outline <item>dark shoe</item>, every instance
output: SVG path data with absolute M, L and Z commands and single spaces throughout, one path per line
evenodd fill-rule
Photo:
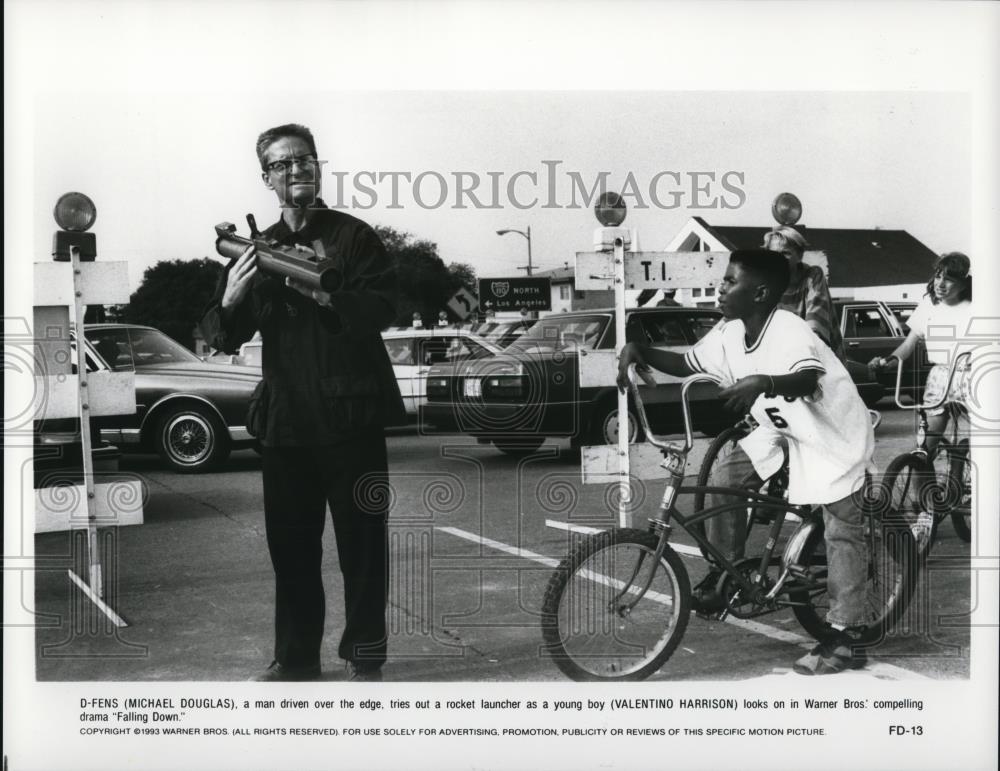
M 846 670 L 861 669 L 867 662 L 866 652 L 859 644 L 857 632 L 842 630 L 830 639 L 817 645 L 807 654 L 796 661 L 793 666 L 794 672 L 805 675 L 814 675 L 835 674 Z
M 383 681 L 383 675 L 380 664 L 373 665 L 348 661 L 346 667 L 349 681 L 368 682 L 379 682 Z
M 692 590 L 691 599 L 692 610 L 701 614 L 709 614 L 721 611 L 725 608 L 725 603 L 718 590 L 718 586 L 723 576 L 721 571 L 714 569 L 710 569 L 707 575 Z
M 274 660 L 265 672 L 253 678 L 253 681 L 262 682 L 291 682 L 319 680 L 321 675 L 321 668 L 319 664 L 301 667 L 287 667 Z

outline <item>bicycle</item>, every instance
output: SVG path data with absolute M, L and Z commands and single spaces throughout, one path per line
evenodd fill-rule
M 791 504 L 784 498 L 736 488 L 681 487 L 687 456 L 693 444 L 688 393 L 694 382 L 715 380 L 699 374 L 686 379 L 680 392 L 685 429 L 685 446 L 677 446 L 651 431 L 632 365 L 629 369 L 629 385 L 647 440 L 663 453 L 668 478 L 657 516 L 650 520 L 648 528 L 617 528 L 584 537 L 556 568 L 547 585 L 542 605 L 542 631 L 546 649 L 563 672 L 576 680 L 641 680 L 651 675 L 668 660 L 681 641 L 689 620 L 691 584 L 684 564 L 669 543 L 674 520 L 724 572 L 721 588 L 726 605 L 715 617 L 751 618 L 789 608 L 806 631 L 820 641 L 834 633 L 825 620 L 827 570 L 822 518 L 812 506 Z M 868 624 L 861 643 L 875 642 L 900 619 L 912 596 L 917 576 L 913 566 L 913 543 L 909 531 L 883 530 L 879 501 L 866 498 L 863 508 L 868 556 Z M 745 508 L 749 499 L 756 508 L 773 513 L 763 554 L 732 563 L 700 533 L 697 524 L 728 511 Z M 744 499 L 686 516 L 675 508 L 678 494 L 714 492 Z M 788 514 L 797 514 L 801 520 L 779 557 L 775 552 L 780 532 Z M 880 492 L 880 488 L 866 488 L 866 493 Z
M 897 456 L 888 466 L 882 482 L 885 489 L 883 496 L 896 516 L 913 531 L 918 555 L 922 559 L 926 558 L 936 537 L 939 525 L 950 516 L 957 535 L 964 542 L 971 541 L 971 465 L 969 459 L 969 442 L 967 438 L 959 438 L 959 423 L 964 409 L 950 402 L 950 439 L 943 437 L 933 452 L 927 449 L 927 411 L 941 406 L 948 397 L 960 361 L 969 359 L 971 353 L 967 352 L 955 357 L 950 367 L 948 380 L 940 400 L 934 404 L 903 405 L 900 400 L 902 362 L 898 362 L 895 395 L 896 405 L 905 410 L 917 410 L 919 418 L 915 449 Z M 936 461 L 943 466 L 940 470 L 934 466 Z
M 706 488 L 710 485 L 714 468 L 718 461 L 730 455 L 741 440 L 759 426 L 753 416 L 748 414 L 735 424 L 719 433 L 708 446 L 699 469 L 696 486 L 700 488 Z M 787 494 L 788 478 L 787 456 L 780 470 L 764 481 L 760 489 L 766 489 L 769 496 L 782 497 Z M 747 531 L 756 523 L 768 521 L 768 514 L 748 506 L 747 513 Z M 706 492 L 701 490 L 694 494 L 693 509 L 696 513 L 705 509 Z M 873 429 L 877 429 L 883 419 L 881 413 L 875 410 L 868 409 Z M 704 536 L 704 521 L 697 524 Z

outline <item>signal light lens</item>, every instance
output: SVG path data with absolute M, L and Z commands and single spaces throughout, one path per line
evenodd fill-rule
M 54 210 L 54 218 L 61 229 L 74 232 L 85 232 L 92 227 L 96 219 L 96 207 L 89 197 L 79 192 L 69 192 L 59 197 Z
M 595 215 L 603 227 L 618 227 L 624 221 L 627 211 L 626 205 L 622 196 L 615 192 L 608 191 L 602 194 L 598 199 L 594 209 Z
M 779 224 L 790 226 L 796 224 L 802 216 L 802 205 L 800 201 L 794 194 L 788 193 L 781 193 L 774 200 L 772 207 L 772 214 L 774 218 Z

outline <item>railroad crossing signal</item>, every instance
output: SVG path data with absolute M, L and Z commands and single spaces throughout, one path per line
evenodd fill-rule
M 452 310 L 461 321 L 464 321 L 474 314 L 478 308 L 478 301 L 474 294 L 464 287 L 460 287 L 447 303 L 448 308 Z

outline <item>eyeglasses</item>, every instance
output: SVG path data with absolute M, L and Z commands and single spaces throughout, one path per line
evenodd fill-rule
M 264 168 L 268 172 L 273 172 L 279 174 L 284 174 L 296 164 L 303 166 L 312 166 L 318 163 L 318 159 L 312 155 L 303 156 L 277 160 L 266 164 Z

